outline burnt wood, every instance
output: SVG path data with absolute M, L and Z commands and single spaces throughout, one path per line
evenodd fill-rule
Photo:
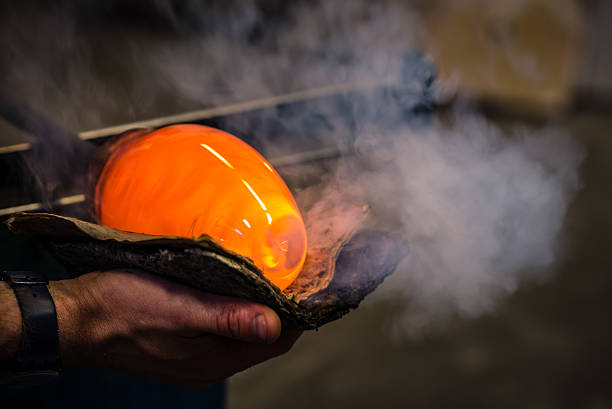
M 105 271 L 115 269 L 138 269 L 177 281 L 211 293 L 242 298 L 270 306 L 279 314 L 285 328 L 304 330 L 315 329 L 342 316 L 359 305 L 362 299 L 376 288 L 396 267 L 406 254 L 407 247 L 400 236 L 369 230 L 359 230 L 368 212 L 367 207 L 349 206 L 335 209 L 313 209 L 305 215 L 309 243 L 306 263 L 298 278 L 290 287 L 283 291 L 266 279 L 260 269 L 249 259 L 224 248 L 205 234 L 194 240 L 182 237 L 156 236 L 125 232 L 77 219 L 44 213 L 20 213 L 12 216 L 5 222 L 11 231 L 25 234 L 40 239 L 73 276 L 93 271 Z

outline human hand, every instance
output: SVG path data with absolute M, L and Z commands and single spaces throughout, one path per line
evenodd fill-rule
M 287 352 L 299 336 L 299 332 L 282 333 L 280 320 L 274 311 L 265 306 L 243 300 L 209 294 L 141 272 L 110 271 L 102 273 L 90 273 L 71 280 L 58 281 L 50 283 L 50 290 L 56 304 L 60 334 L 60 354 L 64 364 L 86 364 L 126 371 L 154 380 L 175 384 L 193 389 L 200 389 L 263 361 Z

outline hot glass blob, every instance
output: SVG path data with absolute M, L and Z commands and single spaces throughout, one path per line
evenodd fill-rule
M 228 249 L 251 258 L 269 280 L 282 289 L 292 283 L 302 267 L 306 256 L 306 232 L 300 212 L 290 192 L 278 174 L 262 156 L 247 144 L 230 134 L 214 128 L 198 125 L 185 124 L 165 127 L 137 137 L 116 142 L 98 180 L 94 197 L 97 216 L 100 223 L 121 230 L 156 235 L 196 237 L 206 233 Z

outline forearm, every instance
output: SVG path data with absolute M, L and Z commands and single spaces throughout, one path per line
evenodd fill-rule
M 17 352 L 21 338 L 22 325 L 21 314 L 17 300 L 13 292 L 5 282 L 0 282 L 0 366 L 11 358 Z
M 79 278 L 66 280 L 56 281 L 49 282 L 49 290 L 55 304 L 57 315 L 59 335 L 59 353 L 63 364 L 67 365 L 79 363 L 82 364 L 86 363 L 86 358 L 92 342 L 92 336 L 91 325 L 94 320 L 92 306 L 86 302 L 88 290 Z

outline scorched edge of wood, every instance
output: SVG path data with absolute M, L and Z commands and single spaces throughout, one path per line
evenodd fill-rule
M 207 292 L 246 299 L 269 306 L 279 314 L 285 328 L 301 330 L 315 329 L 342 316 L 353 309 L 387 277 L 407 254 L 407 247 L 402 237 L 398 235 L 362 228 L 369 212 L 368 206 L 346 206 L 330 208 L 315 206 L 304 216 L 309 240 L 306 262 L 296 281 L 283 292 L 265 278 L 261 270 L 249 259 L 226 249 L 205 234 L 195 239 L 181 237 L 155 236 L 125 232 L 77 219 L 45 213 L 18 213 L 7 219 L 6 224 L 11 231 L 27 235 L 42 241 L 69 273 L 76 276 L 87 272 L 120 269 L 138 269 L 184 283 Z

